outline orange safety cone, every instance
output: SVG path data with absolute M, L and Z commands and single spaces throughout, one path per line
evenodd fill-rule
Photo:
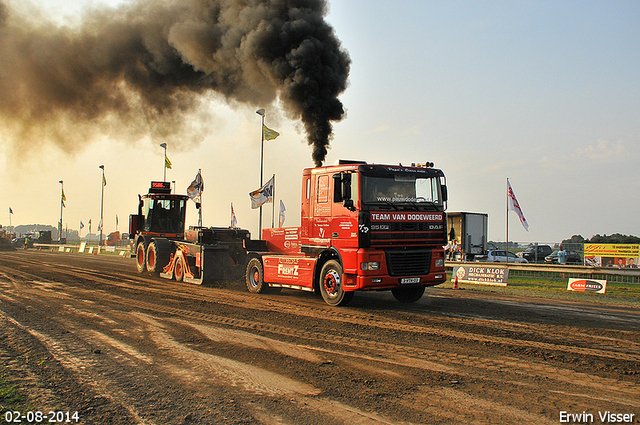
M 456 274 L 453 288 L 455 290 L 459 289 L 458 282 L 458 277 Z

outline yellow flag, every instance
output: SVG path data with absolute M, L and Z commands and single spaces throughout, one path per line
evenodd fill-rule
M 263 125 L 263 129 L 264 139 L 268 141 L 277 138 L 280 134 L 276 131 L 269 128 L 265 125 Z
M 172 164 L 168 157 L 165 154 L 165 168 L 173 169 L 172 168 Z
M 107 183 L 106 178 L 103 174 L 103 186 L 106 186 Z

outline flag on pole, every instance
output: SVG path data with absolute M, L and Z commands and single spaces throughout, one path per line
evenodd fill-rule
M 277 138 L 280 134 L 276 131 L 267 127 L 266 125 L 263 125 L 263 129 L 264 139 L 268 141 Z
M 12 214 L 13 214 L 13 212 L 11 208 L 9 208 L 9 213 Z
M 64 191 L 62 188 L 62 197 L 61 202 L 62 200 L 62 206 L 65 207 L 66 207 L 65 202 L 67 200 L 65 194 L 64 195 Z
M 80 221 L 80 229 L 83 229 L 84 227 L 84 225 L 82 221 Z
M 201 175 L 201 171 L 199 170 L 194 180 L 187 189 L 187 193 L 190 199 L 191 199 L 196 203 L 200 201 L 200 197 L 204 189 L 204 183 Z
M 528 223 L 516 198 L 513 190 L 508 180 L 507 179 L 508 189 L 508 202 L 509 210 L 515 211 L 519 218 L 521 223 L 527 232 L 529 227 Z
M 172 164 L 167 155 L 165 153 L 165 168 L 172 169 Z
M 101 219 L 98 226 L 98 230 L 97 228 L 98 231 L 102 231 L 103 226 L 103 222 Z
M 232 228 L 236 228 L 238 227 L 237 220 L 234 210 L 233 203 L 231 203 L 231 226 Z
M 115 219 L 116 225 L 116 230 L 118 226 L 118 216 L 116 213 Z
M 286 209 L 284 204 L 282 200 L 280 200 L 280 204 L 279 223 L 279 227 L 283 227 L 285 220 L 285 213 Z
M 275 175 L 270 180 L 259 189 L 249 193 L 251 200 L 252 205 L 251 208 L 256 209 L 267 203 L 273 202 L 274 181 Z
M 104 174 L 103 175 L 103 180 L 102 182 L 103 186 L 106 186 L 107 184 L 106 178 Z

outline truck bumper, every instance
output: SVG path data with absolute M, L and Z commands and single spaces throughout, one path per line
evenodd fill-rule
M 377 276 L 357 276 L 356 282 L 358 283 L 352 288 L 360 290 L 386 290 L 400 287 L 417 286 L 434 286 L 446 282 L 446 271 L 443 270 L 442 272 L 438 272 L 427 275 L 407 277 Z M 345 282 L 345 289 L 350 289 L 350 288 Z
M 404 250 L 391 250 L 363 249 L 357 251 L 358 264 L 352 279 L 345 275 L 345 289 L 350 290 L 351 288 L 363 290 L 385 290 L 408 286 L 432 286 L 440 284 L 446 281 L 446 273 L 443 249 L 433 248 L 418 247 Z

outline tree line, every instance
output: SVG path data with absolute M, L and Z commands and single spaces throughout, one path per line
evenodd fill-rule
M 570 238 L 562 241 L 562 244 L 570 244 L 593 243 L 618 244 L 640 244 L 640 237 L 631 235 L 625 235 L 618 233 L 608 235 L 603 235 L 597 234 L 588 239 L 583 238 L 581 235 L 574 235 Z

